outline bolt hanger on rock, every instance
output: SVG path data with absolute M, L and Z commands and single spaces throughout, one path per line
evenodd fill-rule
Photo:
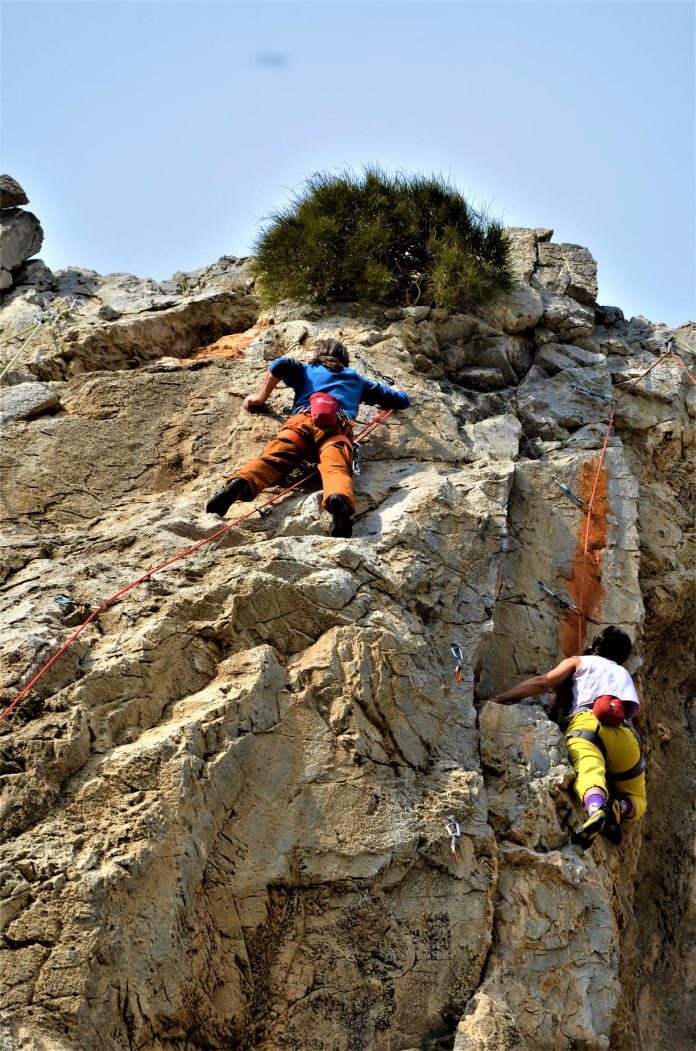
M 452 642 L 450 648 L 451 652 L 455 659 L 456 663 L 453 674 L 456 682 L 461 684 L 463 673 L 464 655 L 462 649 L 456 642 Z
M 450 850 L 455 863 L 458 864 L 461 856 L 459 846 L 459 840 L 461 836 L 461 828 L 454 815 L 449 815 L 444 822 L 444 826 L 448 834 L 451 838 Z

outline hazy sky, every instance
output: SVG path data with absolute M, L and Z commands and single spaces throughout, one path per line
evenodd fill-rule
M 46 233 L 41 256 L 54 270 L 71 264 L 105 272 L 124 271 L 160 279 L 214 262 L 221 255 L 249 255 L 263 217 L 314 171 L 376 163 L 386 168 L 440 173 L 510 225 L 553 227 L 554 240 L 585 244 L 599 262 L 599 301 L 675 325 L 695 316 L 694 2 L 528 0 L 364 2 L 275 0 L 219 1 L 2 2 L 2 168 L 22 183 Z

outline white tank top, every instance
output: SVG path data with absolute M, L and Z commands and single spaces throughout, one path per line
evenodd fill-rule
M 581 656 L 580 665 L 574 674 L 572 682 L 573 700 L 571 714 L 584 710 L 591 709 L 595 699 L 603 694 L 617 697 L 625 702 L 628 720 L 634 718 L 640 707 L 640 701 L 630 674 L 621 666 L 610 660 L 597 656 Z

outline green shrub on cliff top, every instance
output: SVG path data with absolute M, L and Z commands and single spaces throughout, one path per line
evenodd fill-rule
M 472 208 L 460 193 L 439 177 L 387 173 L 372 168 L 359 175 L 347 171 L 338 175 L 320 173 L 310 177 L 288 206 L 269 216 L 269 223 L 258 239 L 254 266 L 263 301 L 269 306 L 286 299 L 323 303 L 334 301 L 368 301 L 399 305 L 430 304 L 461 311 L 470 309 L 511 287 L 507 240 L 501 223 Z

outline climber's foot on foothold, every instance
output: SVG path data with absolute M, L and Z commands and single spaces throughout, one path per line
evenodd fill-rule
M 239 499 L 248 500 L 251 498 L 249 487 L 245 479 L 237 477 L 232 479 L 216 492 L 206 504 L 206 512 L 223 516 L 234 502 Z
M 621 810 L 619 799 L 612 799 L 606 809 L 606 819 L 600 833 L 613 844 L 618 846 L 622 841 Z
M 606 820 L 606 814 L 604 809 L 600 808 L 587 818 L 584 823 L 571 833 L 570 842 L 580 847 L 584 850 L 591 846 L 594 840 L 604 827 Z
M 328 498 L 326 506 L 332 516 L 332 522 L 330 528 L 330 535 L 334 537 L 349 538 L 352 536 L 352 518 L 350 506 L 344 497 L 339 494 L 333 494 Z

